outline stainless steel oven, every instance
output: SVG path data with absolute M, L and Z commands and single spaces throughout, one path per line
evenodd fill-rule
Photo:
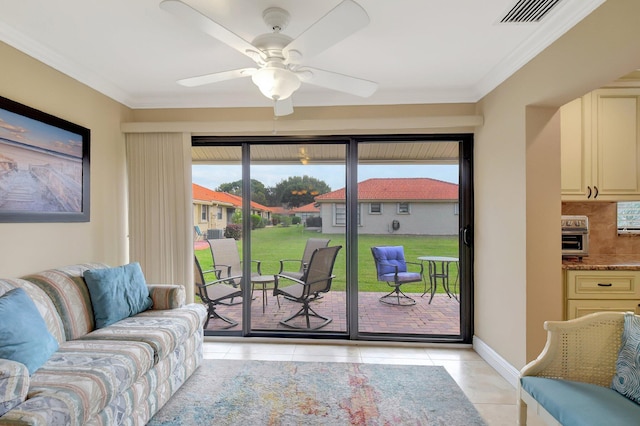
M 564 214 L 561 218 L 562 240 L 562 257 L 576 257 L 581 259 L 589 254 L 589 231 L 588 216 L 574 215 L 570 216 Z

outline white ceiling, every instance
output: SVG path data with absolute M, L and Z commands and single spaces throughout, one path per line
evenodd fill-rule
M 606 0 L 562 0 L 540 23 L 502 24 L 498 22 L 517 0 L 356 0 L 367 12 L 371 21 L 368 26 L 314 57 L 304 61 L 305 65 L 377 82 L 380 88 L 370 98 L 363 98 L 305 84 L 293 95 L 294 106 L 366 105 L 466 102 L 475 102 L 484 96 Z M 249 77 L 193 88 L 177 85 L 177 79 L 256 65 L 249 58 L 219 41 L 185 25 L 174 16 L 158 7 L 160 0 L 0 0 L 0 39 L 39 60 L 132 108 L 209 107 L 242 107 L 271 106 L 271 102 L 261 94 Z M 291 13 L 291 21 L 284 32 L 294 38 L 338 4 L 341 0 L 183 0 L 188 4 L 217 21 L 248 41 L 269 30 L 262 20 L 262 10 L 272 6 L 282 7 Z

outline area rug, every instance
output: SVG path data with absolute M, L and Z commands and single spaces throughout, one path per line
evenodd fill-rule
M 311 425 L 485 425 L 475 408 L 442 366 L 422 366 L 340 363 L 215 360 L 205 360 L 202 365 L 151 420 L 149 425 Z

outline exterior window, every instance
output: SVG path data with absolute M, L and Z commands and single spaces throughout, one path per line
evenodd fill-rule
M 334 210 L 333 208 L 334 218 L 334 226 L 346 226 L 346 204 L 334 204 Z M 358 204 L 357 221 L 359 227 L 361 224 L 361 203 Z
M 459 215 L 459 203 L 455 203 L 457 204 L 454 204 L 454 215 Z
M 397 213 L 400 214 L 410 214 L 410 203 L 404 202 L 402 202 L 397 204 Z
M 222 207 L 217 207 L 217 218 L 218 220 L 222 220 L 223 218 L 223 211 Z
M 380 203 L 370 203 L 369 206 L 369 213 L 372 214 L 382 214 L 382 204 Z
M 201 208 L 201 222 L 208 222 L 209 210 L 209 206 L 205 205 L 202 205 Z
M 334 204 L 334 224 L 337 226 L 346 226 L 346 205 L 344 204 Z

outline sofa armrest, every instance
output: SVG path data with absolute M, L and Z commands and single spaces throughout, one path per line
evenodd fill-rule
M 544 327 L 547 332 L 547 339 L 545 347 L 537 359 L 526 365 L 521 371 L 520 376 L 535 376 L 562 379 L 590 383 L 602 386 L 609 387 L 615 371 L 615 366 L 621 344 L 621 339 L 624 323 L 624 312 L 598 312 L 575 319 L 566 321 L 548 321 L 544 323 Z
M 28 368 L 23 364 L 15 361 L 4 359 L 0 359 L 0 417 L 26 400 L 28 390 L 30 382 Z
M 153 303 L 152 309 L 156 310 L 175 309 L 184 306 L 186 302 L 186 295 L 184 287 L 179 285 L 147 284 Z

